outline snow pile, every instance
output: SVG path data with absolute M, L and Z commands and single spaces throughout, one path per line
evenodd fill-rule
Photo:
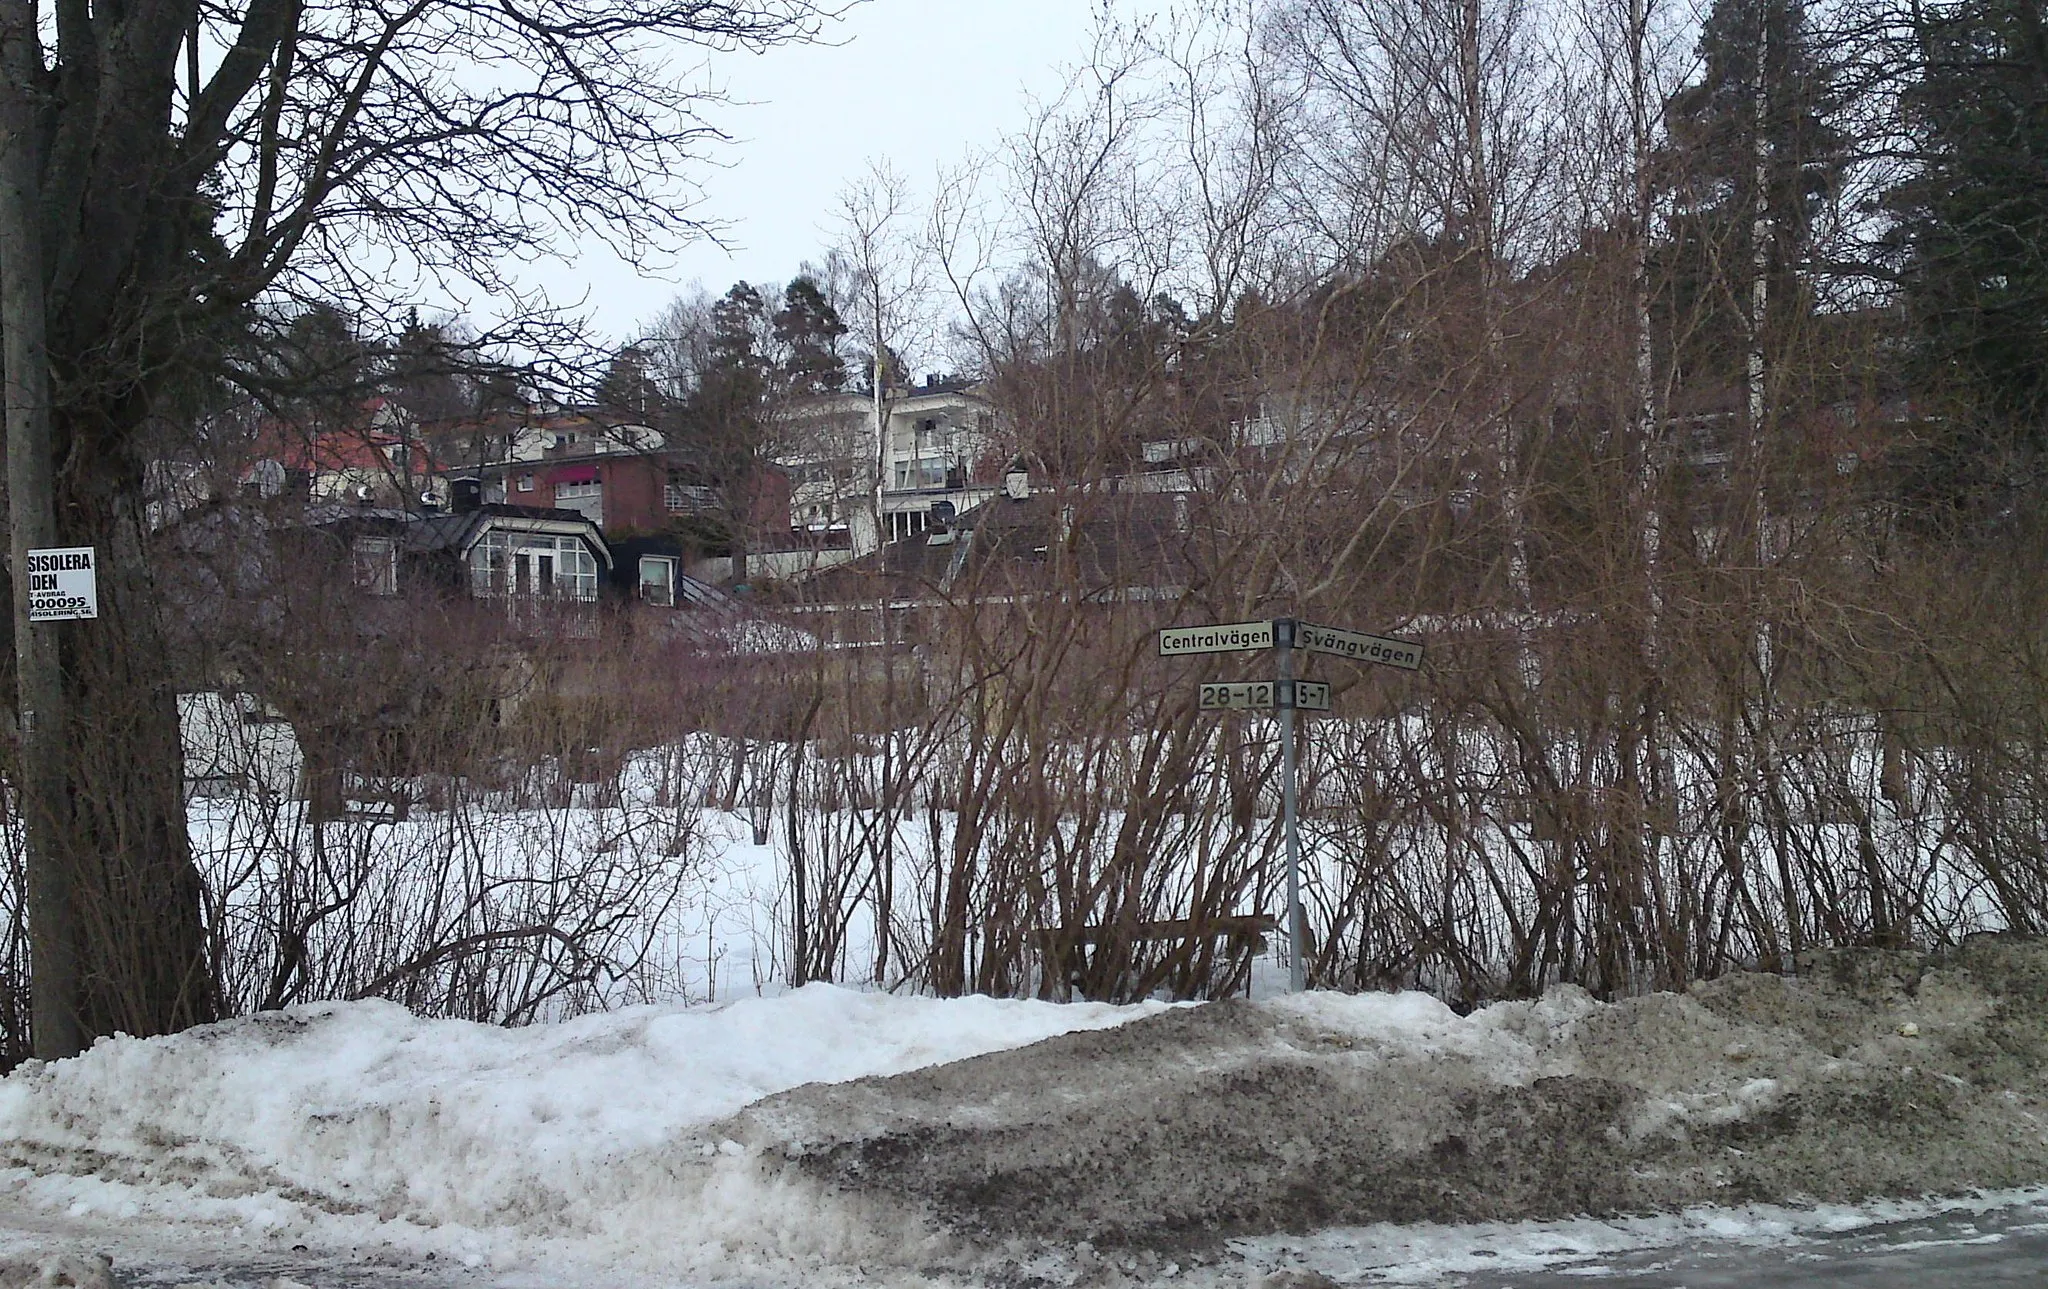
M 864 1239 L 801 1184 L 767 1178 L 737 1143 L 707 1131 L 718 1120 L 763 1097 L 807 1083 L 887 1075 L 1148 1016 L 1163 1006 L 1114 1007 L 975 998 L 947 1000 L 867 994 L 814 984 L 780 997 L 685 1009 L 645 1007 L 519 1030 L 417 1018 L 391 1003 L 328 1004 L 270 1013 L 156 1040 L 106 1039 L 76 1060 L 25 1068 L 0 1083 L 0 1150 L 10 1162 L 55 1176 L 27 1189 L 77 1210 L 223 1220 L 279 1231 L 317 1225 L 323 1214 L 418 1226 L 515 1227 L 525 1236 L 567 1236 L 714 1257 L 722 1243 L 834 1258 L 859 1250 Z M 912 1223 L 866 1236 L 916 1238 Z M 116 1189 L 63 1183 L 84 1175 Z
M 1815 961 L 1812 975 L 1731 977 L 1689 990 L 1604 1004 L 1569 986 L 1462 1017 L 1420 995 L 1312 996 L 1253 1004 L 1226 1002 L 881 1081 L 793 1090 L 748 1107 L 729 1128 L 736 1138 L 776 1149 L 831 1192 L 900 1207 L 977 1247 L 1130 1248 L 1181 1261 L 1241 1236 L 1385 1223 L 1513 1222 L 1768 1202 L 1859 1203 L 1868 1198 L 2031 1186 L 2048 1175 L 2048 944 L 2007 938 L 1978 940 L 1940 958 L 1855 952 Z
M 249 1246 L 443 1250 L 465 1263 L 615 1266 L 620 1284 L 741 1277 L 758 1284 L 911 1283 L 934 1271 L 987 1283 L 1210 1275 L 1320 1265 L 1381 1273 L 1397 1263 L 1593 1257 L 1660 1241 L 1760 1223 L 1758 1204 L 1821 1205 L 2038 1185 L 2048 1172 L 2048 941 L 1980 939 L 1937 957 L 1864 951 L 1814 960 L 1798 979 L 1748 975 L 1610 1004 L 1569 985 L 1462 1016 L 1422 994 L 1335 995 L 1134 1008 L 859 994 L 824 986 L 714 1008 L 642 1008 L 517 1031 L 418 1019 L 386 1003 L 303 1007 L 146 1042 L 109 1040 L 77 1060 L 18 1071 L 0 1089 L 0 1209 L 228 1232 Z M 1684 1213 L 1620 1231 L 1613 1215 Z M 1271 1243 L 1283 1233 L 1321 1231 L 1320 1244 Z

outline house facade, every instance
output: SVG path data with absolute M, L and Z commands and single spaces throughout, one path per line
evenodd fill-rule
M 594 606 L 612 574 L 615 559 L 598 526 L 575 511 L 480 502 L 472 497 L 452 511 L 423 513 L 366 507 L 308 511 L 306 530 L 332 538 L 345 547 L 352 582 L 371 595 L 398 596 L 424 586 L 466 595 L 477 600 L 549 600 Z
M 847 392 L 796 400 L 779 417 L 783 449 L 776 459 L 789 473 L 791 526 L 798 532 L 817 535 L 842 534 L 845 547 L 855 556 L 868 554 L 887 541 L 896 541 L 940 526 L 1000 493 L 1005 456 L 998 438 L 994 410 L 983 388 L 974 382 L 931 378 L 919 386 L 885 387 L 879 404 L 873 393 Z M 877 465 L 881 473 L 881 523 L 874 521 Z

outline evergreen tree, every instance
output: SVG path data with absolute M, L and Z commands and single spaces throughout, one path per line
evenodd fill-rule
M 765 328 L 766 306 L 757 290 L 744 281 L 735 284 L 711 309 L 706 362 L 698 377 L 689 405 L 690 416 L 709 443 L 715 444 L 720 455 L 750 455 L 758 434 L 763 401 L 767 393 L 770 365 L 758 346 Z
M 422 323 L 415 308 L 389 350 L 384 363 L 384 384 L 390 398 L 420 426 L 454 421 L 473 412 L 476 400 L 466 370 L 474 364 L 469 349 L 452 326 L 442 323 Z
M 645 350 L 636 346 L 626 346 L 614 355 L 599 386 L 597 403 L 606 416 L 616 421 L 660 425 L 667 419 L 669 401 L 650 371 L 650 360 Z
M 1923 514 L 2006 508 L 2012 480 L 2029 478 L 2048 444 L 2048 5 L 2041 0 L 1968 0 L 1920 9 L 1917 36 L 1923 62 L 1906 104 L 1922 158 L 1916 175 L 1890 196 L 1899 216 L 1903 295 L 1913 335 L 1916 385 L 1936 414 L 1923 422 L 1923 448 L 1908 458 L 1903 486 Z
M 682 412 L 683 426 L 723 495 L 736 576 L 743 576 L 744 527 L 757 477 L 758 459 L 766 449 L 768 421 L 766 406 L 771 365 L 761 352 L 761 339 L 768 331 L 766 303 L 754 287 L 743 281 L 736 284 L 711 307 L 703 361 Z
M 332 305 L 318 304 L 292 317 L 272 351 L 272 384 L 279 392 L 274 404 L 299 433 L 313 435 L 361 426 L 364 401 L 375 388 L 376 363 L 373 348 L 358 337 L 353 321 Z
M 1762 321 L 1766 350 L 1780 351 L 1796 321 L 1810 313 L 1815 220 L 1838 184 L 1847 145 L 1829 120 L 1835 97 L 1830 77 L 1819 61 L 1803 0 L 1715 0 L 1700 36 L 1701 79 L 1672 95 L 1664 110 L 1669 139 L 1658 160 L 1663 185 L 1673 205 L 1670 240 L 1660 253 L 1669 294 L 1663 304 L 1680 346 L 1675 358 L 1685 379 L 1733 379 L 1750 344 L 1750 286 L 1753 276 L 1760 161 L 1770 241 L 1766 250 L 1767 315 Z
M 847 382 L 847 373 L 838 346 L 848 330 L 816 281 L 808 276 L 798 276 L 785 287 L 782 306 L 772 317 L 773 337 L 782 350 L 779 374 L 785 390 L 794 397 L 843 391 Z

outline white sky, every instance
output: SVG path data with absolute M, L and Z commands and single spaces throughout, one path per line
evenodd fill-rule
M 735 140 L 720 159 L 726 164 L 701 170 L 703 218 L 728 222 L 729 251 L 703 240 L 672 255 L 658 277 L 631 268 L 597 248 L 574 262 L 539 264 L 522 276 L 562 305 L 588 312 L 600 333 L 620 341 L 636 337 L 683 285 L 698 279 L 716 295 L 739 279 L 778 286 L 794 275 L 802 261 L 822 259 L 841 192 L 875 158 L 886 158 L 915 184 L 926 185 L 937 167 L 991 146 L 1026 122 L 1029 98 L 1052 99 L 1063 87 L 1062 71 L 1085 56 L 1100 0 L 867 0 L 834 27 L 831 45 L 777 48 L 762 55 L 732 54 L 713 59 L 709 73 L 736 100 L 710 117 Z M 1144 0 L 1110 0 L 1119 13 L 1155 8 Z

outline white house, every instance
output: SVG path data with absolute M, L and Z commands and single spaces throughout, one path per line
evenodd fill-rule
M 886 388 L 879 412 L 885 431 L 877 442 L 877 403 L 871 393 L 847 392 L 802 399 L 781 413 L 783 447 L 776 459 L 792 476 L 791 523 L 798 530 L 821 534 L 845 531 L 856 555 L 875 549 L 881 539 L 896 540 L 942 523 L 997 495 L 1006 456 L 996 434 L 994 409 L 976 383 L 931 378 L 919 386 Z M 874 521 L 877 466 L 881 474 L 881 530 Z

